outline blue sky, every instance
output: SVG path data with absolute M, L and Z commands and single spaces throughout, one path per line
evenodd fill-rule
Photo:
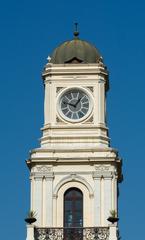
M 41 74 L 47 57 L 57 45 L 64 41 L 72 38 L 73 24 L 75 21 L 79 21 L 80 38 L 90 41 L 99 49 L 103 56 L 110 73 L 110 90 L 107 96 L 108 125 L 110 130 L 111 145 L 119 150 L 120 155 L 123 159 L 123 165 L 124 181 L 120 186 L 119 213 L 120 220 L 119 222 L 122 239 L 134 240 L 145 238 L 144 226 L 145 226 L 144 214 L 145 210 L 145 181 L 144 177 L 145 165 L 145 159 L 144 155 L 145 147 L 145 33 L 145 2 L 140 0 L 136 1 L 127 0 L 105 0 L 101 1 L 93 0 L 88 1 L 82 0 L 65 1 L 31 0 L 20 1 L 16 0 L 10 1 L 5 0 L 0 3 L 0 82 L 0 96 L 1 116 L 0 121 L 1 170 L 0 177 L 1 189 L 0 208 L 1 216 L 0 220 L 1 230 L 1 239 L 21 240 L 26 238 L 26 232 L 24 219 L 29 208 L 29 172 L 24 161 L 29 157 L 29 150 L 38 146 L 41 135 L 40 129 L 43 125 L 43 86 L 41 78 Z

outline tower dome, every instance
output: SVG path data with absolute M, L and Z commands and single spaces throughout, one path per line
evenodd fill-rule
M 74 39 L 69 41 L 66 41 L 61 44 L 53 51 L 50 62 L 54 64 L 77 63 L 95 63 L 99 62 L 102 58 L 97 48 L 90 43 L 86 41 L 82 40 L 78 38 L 79 32 L 75 31 L 77 32 L 74 32 Z

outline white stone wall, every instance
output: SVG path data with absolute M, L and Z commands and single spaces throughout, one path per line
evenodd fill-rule
M 48 64 L 45 71 L 44 78 L 45 91 L 44 108 L 44 121 L 43 136 L 41 139 L 41 146 L 45 148 L 49 146 L 55 147 L 56 142 L 57 143 L 57 147 L 61 147 L 67 143 L 76 147 L 81 146 L 85 147 L 100 146 L 108 146 L 109 141 L 105 119 L 106 112 L 105 105 L 106 105 L 105 92 L 107 81 L 107 73 L 104 67 L 98 64 L 86 65 L 88 64 L 76 65 L 74 64 L 70 66 L 70 64 L 62 65 L 54 65 Z M 64 90 L 71 88 L 77 88 L 77 87 L 88 92 L 92 100 L 92 111 L 88 117 L 82 121 L 75 123 L 68 122 L 61 118 L 58 109 L 59 108 L 58 103 L 59 97 Z
M 108 226 L 108 222 L 107 219 L 109 215 L 109 211 L 112 209 L 116 209 L 116 204 L 117 198 L 115 186 L 114 181 L 116 181 L 115 174 L 115 170 L 114 166 L 107 164 L 83 165 L 66 164 L 55 166 L 44 164 L 46 165 L 39 165 L 32 168 L 31 177 L 31 209 L 37 212 L 37 220 L 36 225 L 44 227 L 63 227 L 63 211 L 64 213 L 63 204 L 63 199 L 65 191 L 71 187 L 75 187 L 81 190 L 83 194 L 83 209 L 84 223 L 83 221 L 85 227 L 96 226 Z
M 31 151 L 30 158 L 27 163 L 31 170 L 30 178 L 31 186 L 31 209 L 37 212 L 37 219 L 36 226 L 43 227 L 63 227 L 64 210 L 63 208 L 64 194 L 66 190 L 72 187 L 79 188 L 83 194 L 83 227 L 110 226 L 107 220 L 110 210 L 117 210 L 117 182 L 120 177 L 120 169 L 121 163 L 117 156 L 117 151 L 109 147 L 108 129 L 105 122 L 106 108 L 106 100 L 105 95 L 107 83 L 107 78 L 108 74 L 104 66 L 99 64 L 55 65 L 48 64 L 43 75 L 45 88 L 44 111 L 44 125 L 42 129 L 42 137 L 40 140 L 41 147 Z M 81 122 L 75 123 L 68 122 L 61 118 L 58 109 L 58 100 L 60 95 L 64 89 L 74 87 L 85 89 L 91 97 L 93 106 L 92 111 L 88 117 Z M 112 230 L 112 237 L 115 231 Z

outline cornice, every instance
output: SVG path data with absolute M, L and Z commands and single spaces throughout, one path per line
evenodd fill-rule
M 98 152 L 102 152 L 107 153 L 105 152 L 113 153 L 117 154 L 118 152 L 118 150 L 114 148 L 109 147 L 103 148 L 98 147 L 92 148 L 80 148 L 82 147 L 76 148 L 72 148 L 74 147 L 67 149 L 69 148 L 61 148 L 63 147 L 55 149 L 54 150 L 51 146 L 50 150 L 49 148 L 36 148 L 30 151 L 30 155 L 31 154 L 39 152 L 38 153 L 40 152 L 41 153 L 45 152 L 43 153 L 51 152 L 56 153 L 69 152 L 73 151 L 74 152 L 91 152 L 93 153 Z
M 121 162 L 117 162 L 115 161 L 117 160 L 112 157 L 108 158 L 102 157 L 95 158 L 97 157 L 83 158 L 72 158 L 74 157 L 69 158 L 69 157 L 64 158 L 59 157 L 61 158 L 50 157 L 52 158 L 38 158 L 40 157 L 36 158 L 28 159 L 26 162 L 29 167 L 29 165 L 42 164 L 51 163 L 52 165 L 67 164 L 69 165 L 70 163 L 71 165 L 75 164 L 79 165 L 84 164 L 89 164 L 89 165 L 101 163 L 117 163 L 117 164 Z
M 94 129 L 92 130 L 96 129 L 99 129 L 108 130 L 108 127 L 105 126 L 101 124 L 96 125 L 92 124 L 94 125 L 90 124 L 82 124 L 84 125 L 80 124 L 81 125 L 76 124 L 72 123 L 74 124 L 62 125 L 54 125 L 50 124 L 46 125 L 40 129 L 43 131 L 43 130 L 56 129 L 71 129 L 69 130 L 78 129 L 86 129 L 90 130 L 88 129 Z
M 92 73 L 95 74 L 104 73 L 102 74 L 108 76 L 109 73 L 108 72 L 105 66 L 101 64 L 78 64 L 47 64 L 45 67 L 45 69 L 42 74 L 42 78 L 45 79 L 46 76 L 49 75 L 70 74 L 74 74 L 74 71 L 77 75 L 77 73 L 86 74 L 86 72 L 90 74 Z
M 63 141 L 61 140 L 66 140 L 67 144 L 68 143 L 68 139 L 73 139 L 71 140 L 75 139 L 76 140 L 75 143 L 77 143 L 77 139 L 79 144 L 80 142 L 80 140 L 83 139 L 83 140 L 88 139 L 86 140 L 90 139 L 90 140 L 94 139 L 99 140 L 97 139 L 102 140 L 104 140 L 108 142 L 109 140 L 110 139 L 106 136 L 102 136 L 98 135 L 99 136 L 95 135 L 97 136 L 93 136 L 90 134 L 87 135 L 89 136 L 84 136 L 80 134 L 79 136 L 72 136 L 74 135 L 70 136 L 72 135 L 68 136 L 67 135 L 65 136 L 58 136 L 60 135 L 56 136 L 45 136 L 41 137 L 40 141 L 43 142 L 41 141 L 45 141 L 50 140 L 51 144 L 53 140 L 59 140 Z M 88 141 L 85 142 L 88 143 Z
M 53 81 L 56 82 L 60 82 L 60 80 L 67 81 L 72 81 L 72 80 L 77 82 L 85 79 L 91 81 L 97 80 L 101 77 L 105 82 L 105 88 L 107 92 L 109 89 L 109 73 L 106 66 L 105 65 L 101 63 L 91 64 L 53 64 L 47 63 L 49 64 L 46 64 L 45 68 L 42 74 L 42 78 L 44 81 L 44 83 L 48 83 L 46 82 L 52 83 Z

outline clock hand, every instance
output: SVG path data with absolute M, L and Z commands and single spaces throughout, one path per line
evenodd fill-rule
M 66 103 L 69 105 L 75 107 L 75 105 L 70 103 Z
M 80 98 L 79 98 L 76 103 L 75 106 L 76 107 L 80 101 L 82 99 Z
M 67 102 L 62 101 L 64 102 L 62 103 L 75 107 L 75 105 Z
M 67 102 L 63 101 L 63 104 L 69 104 Z

